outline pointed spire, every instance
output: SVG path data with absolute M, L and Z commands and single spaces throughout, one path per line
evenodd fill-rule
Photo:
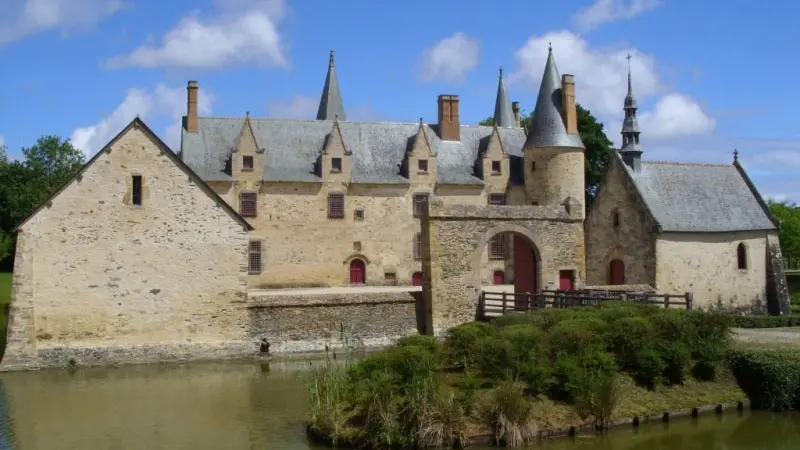
M 734 149 L 733 154 L 733 162 L 736 163 L 738 162 L 738 158 L 739 154 L 738 149 Z
M 330 51 L 328 70 L 316 118 L 318 120 L 331 120 L 336 117 L 340 120 L 346 120 L 345 113 L 337 79 L 334 66 L 334 52 Z
M 514 114 L 505 85 L 503 74 L 503 68 L 500 66 L 499 73 L 499 77 L 494 116 L 494 122 L 497 127 L 506 128 L 511 128 L 516 126 Z
M 537 148 L 552 147 L 562 147 L 585 148 L 578 134 L 568 134 L 563 117 L 561 91 L 562 87 L 561 78 L 550 45 L 538 96 L 525 146 Z
M 630 61 L 632 57 L 629 53 L 626 57 L 628 61 L 628 87 L 627 94 L 624 101 L 624 107 L 625 115 L 621 132 L 622 138 L 622 148 L 618 151 L 626 164 L 636 171 L 640 170 L 641 156 L 643 152 L 640 143 L 640 131 L 636 114 L 638 109 L 632 89 Z

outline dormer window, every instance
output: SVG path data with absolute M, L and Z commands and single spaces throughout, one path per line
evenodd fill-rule
M 501 172 L 501 162 L 499 161 L 492 161 L 491 164 L 491 168 L 492 174 L 500 174 Z
M 341 158 L 336 157 L 331 159 L 331 172 L 341 172 L 342 170 L 342 158 Z
M 242 159 L 242 170 L 245 171 L 249 171 L 253 170 L 254 163 L 254 159 L 253 156 L 243 156 Z
M 428 170 L 428 160 L 424 159 L 420 159 L 419 161 L 418 159 L 418 171 L 421 172 L 427 172 Z

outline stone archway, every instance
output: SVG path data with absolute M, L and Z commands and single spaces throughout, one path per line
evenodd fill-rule
M 422 217 L 422 243 L 424 322 L 420 328 L 426 334 L 437 334 L 453 326 L 475 320 L 476 308 L 481 291 L 480 274 L 482 253 L 489 240 L 498 233 L 509 232 L 522 236 L 536 250 L 537 262 L 538 284 L 541 288 L 551 284 L 558 285 L 560 273 L 569 272 L 574 274 L 576 285 L 581 287 L 585 274 L 583 216 L 574 208 L 571 213 L 559 206 L 444 205 L 441 200 L 432 199 Z

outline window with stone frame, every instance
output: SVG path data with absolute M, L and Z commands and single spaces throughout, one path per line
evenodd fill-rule
M 132 189 L 131 204 L 138 206 L 142 205 L 142 175 L 132 175 Z
M 252 192 L 241 192 L 240 195 L 240 205 L 239 212 L 242 217 L 257 217 L 257 194 Z
M 354 219 L 358 221 L 363 221 L 365 217 L 364 209 L 362 208 L 356 208 L 354 211 Z
M 341 172 L 342 170 L 342 158 L 338 157 L 335 157 L 331 159 L 331 171 L 334 172 Z
M 261 273 L 262 269 L 262 245 L 261 247 L 262 242 L 259 240 L 249 240 L 248 255 L 248 274 L 257 274 Z
M 414 260 L 420 260 L 422 257 L 422 237 L 421 233 L 417 233 L 414 235 L 413 250 Z
M 501 172 L 501 161 L 492 161 L 491 164 L 491 170 L 493 174 L 500 174 Z
M 428 160 L 424 159 L 420 159 L 419 161 L 418 159 L 418 171 L 421 172 L 427 172 L 428 170 Z
M 335 219 L 340 219 L 344 218 L 344 207 L 345 199 L 343 193 L 329 193 L 328 198 L 328 218 Z
M 253 156 L 249 155 L 246 155 L 242 157 L 242 170 L 245 171 L 249 171 L 253 170 L 254 166 L 254 160 Z
M 491 237 L 489 243 L 489 258 L 495 260 L 504 260 L 507 256 L 507 249 L 505 232 Z M 488 203 L 491 205 L 506 205 L 506 195 L 502 193 L 494 193 L 489 194 Z
M 421 217 L 427 207 L 428 202 L 429 198 L 429 193 L 417 193 L 419 194 L 414 194 L 413 199 L 413 217 Z

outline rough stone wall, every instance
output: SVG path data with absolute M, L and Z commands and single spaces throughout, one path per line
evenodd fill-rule
M 562 205 L 570 196 L 581 204 L 580 220 L 585 218 L 585 182 L 585 151 L 581 149 L 551 148 L 525 148 L 524 155 L 525 187 L 529 204 L 534 203 L 540 205 Z
M 508 185 L 509 165 L 498 141 L 489 145 L 483 164 L 490 169 L 493 158 L 502 161 L 501 174 L 487 174 L 485 186 L 436 186 L 436 158 L 428 152 L 425 141 L 417 139 L 408 161 L 410 185 L 372 185 L 348 183 L 352 158 L 345 150 L 335 128 L 321 158 L 322 183 L 262 182 L 261 157 L 251 133 L 243 131 L 232 157 L 232 173 L 235 183 L 215 182 L 210 184 L 234 209 L 239 210 L 239 192 L 258 192 L 257 217 L 246 219 L 255 228 L 250 238 L 262 240 L 262 273 L 249 276 L 250 288 L 272 288 L 340 286 L 349 284 L 349 262 L 356 257 L 366 262 L 366 285 L 392 284 L 384 278 L 387 273 L 395 273 L 397 285 L 410 285 L 414 273 L 422 270 L 421 260 L 414 259 L 414 237 L 421 232 L 420 219 L 413 216 L 413 195 L 425 192 L 450 204 L 487 205 L 490 193 L 505 193 Z M 488 251 L 484 253 L 483 284 L 491 284 L 494 270 L 505 270 L 507 278 L 511 275 L 510 258 L 505 261 L 489 260 Z M 328 195 L 331 191 L 345 193 L 345 213 L 342 219 L 328 219 Z M 241 161 L 244 156 L 254 156 L 254 171 L 241 171 Z M 342 172 L 331 172 L 331 161 L 333 157 L 342 158 Z M 419 159 L 428 159 L 428 172 L 417 171 Z M 363 209 L 364 220 L 355 218 L 356 209 Z
M 607 285 L 610 281 L 610 263 L 614 260 L 622 260 L 625 268 L 625 283 L 655 285 L 655 222 L 647 211 L 619 159 L 614 157 L 599 192 L 585 220 L 587 285 Z M 613 217 L 616 210 L 619 217 L 619 225 L 615 227 Z
M 538 256 L 539 286 L 544 287 L 558 286 L 560 270 L 570 270 L 574 272 L 576 287 L 583 286 L 585 277 L 585 265 L 583 219 L 567 213 L 564 207 L 552 206 L 493 206 L 447 205 L 440 201 L 432 201 L 424 225 L 428 231 L 424 237 L 424 262 L 427 270 L 423 291 L 432 313 L 432 332 L 437 333 L 456 325 L 474 320 L 478 304 L 479 284 L 482 256 L 486 242 L 499 232 L 514 232 L 524 236 L 534 247 Z
M 417 333 L 416 305 L 421 296 L 421 292 L 383 292 L 379 293 L 354 293 L 311 295 L 273 295 L 251 299 L 248 312 L 251 339 L 257 341 L 265 338 L 270 344 L 270 352 L 285 353 L 322 351 L 326 348 L 340 348 L 344 345 L 342 339 L 346 338 L 349 345 L 360 347 L 371 347 L 388 345 L 398 338 Z
M 694 296 L 694 305 L 698 308 L 738 309 L 748 311 L 766 312 L 767 248 L 767 233 L 763 231 L 714 233 L 662 233 L 657 240 L 656 249 L 657 258 L 656 289 L 661 292 L 677 293 L 692 292 Z M 747 269 L 743 270 L 738 269 L 737 260 L 737 245 L 744 242 L 747 250 Z
M 247 339 L 245 310 L 240 306 L 246 299 L 247 231 L 187 176 L 141 129 L 133 128 L 102 154 L 49 204 L 24 224 L 20 234 L 12 295 L 9 343 L 3 367 L 35 363 L 48 364 L 43 359 L 100 358 L 112 348 L 123 361 L 128 350 L 136 360 L 134 346 L 151 346 L 155 359 L 166 359 L 172 348 L 241 342 Z M 132 175 L 142 175 L 142 205 L 132 205 Z
M 768 254 L 767 257 L 767 297 L 768 311 L 772 314 L 782 314 L 786 315 L 791 314 L 790 292 L 784 269 L 783 257 L 777 232 L 770 232 L 767 237 Z

